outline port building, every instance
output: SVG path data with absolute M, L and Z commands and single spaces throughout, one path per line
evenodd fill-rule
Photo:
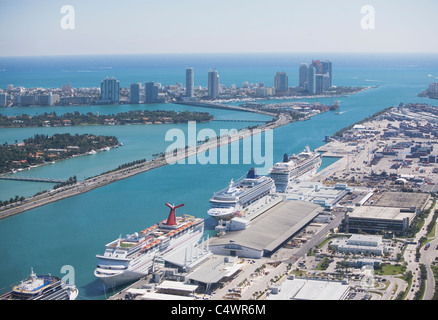
M 385 192 L 371 205 L 356 206 L 352 211 L 346 213 L 344 224 L 348 232 L 357 232 L 361 231 L 371 233 L 384 231 L 403 232 L 408 228 L 417 214 L 426 208 L 430 195 L 426 193 L 389 192 Z
M 322 279 L 312 278 L 298 278 L 291 275 L 280 284 L 275 284 L 270 287 L 269 294 L 265 300 L 341 300 L 345 300 L 349 294 L 350 286 L 347 281 L 339 281 Z
M 269 256 L 303 228 L 322 212 L 323 208 L 319 205 L 304 201 L 283 201 L 251 221 L 250 225 L 244 230 L 229 232 L 219 237 L 212 238 L 210 241 L 210 249 L 214 254 L 232 256 L 238 256 L 248 258 L 261 258 L 264 256 Z
M 348 239 L 344 238 L 334 239 L 330 245 L 333 248 L 340 252 L 346 253 L 361 254 L 365 253 L 377 255 L 381 256 L 382 255 L 389 250 L 384 244 L 382 236 L 369 235 L 353 234 Z

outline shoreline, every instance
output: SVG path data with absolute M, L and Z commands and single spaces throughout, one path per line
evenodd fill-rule
M 89 178 L 74 185 L 60 188 L 55 191 L 51 190 L 35 197 L 26 198 L 22 203 L 14 207 L 0 210 L 0 220 L 47 204 L 90 191 L 96 188 L 157 168 L 167 165 L 166 155 L 147 162 L 139 166 L 137 165 L 119 170 L 114 170 L 107 173 L 103 173 L 95 177 Z M 281 112 L 275 121 L 262 125 L 250 130 L 246 130 L 243 136 L 241 130 L 227 139 L 219 139 L 215 141 L 207 142 L 201 145 L 187 149 L 182 156 L 178 153 L 173 160 L 175 162 L 203 152 L 210 149 L 213 143 L 217 148 L 223 145 L 227 145 L 238 140 L 261 133 L 264 131 L 286 125 L 295 121 Z M 350 94 L 355 94 L 370 89 L 378 87 L 378 86 L 365 87 L 358 91 Z M 316 115 L 312 113 L 309 117 Z M 254 112 L 252 109 L 250 112 Z M 136 170 L 133 172 L 130 170 Z M 196 150 L 191 149 L 196 148 Z
M 128 178 L 150 170 L 164 166 L 206 151 L 212 148 L 218 148 L 223 145 L 227 145 L 239 140 L 291 123 L 292 119 L 281 113 L 275 122 L 260 126 L 252 130 L 244 129 L 239 130 L 236 134 L 229 136 L 228 139 L 219 139 L 214 141 L 210 141 L 198 146 L 187 149 L 182 154 L 178 153 L 177 156 L 172 156 L 172 162 L 167 161 L 166 155 L 146 162 L 139 165 L 135 165 L 130 167 L 101 174 L 97 176 L 84 180 L 72 185 L 49 191 L 43 194 L 28 198 L 19 204 L 10 208 L 6 208 L 0 211 L 0 220 L 53 202 L 54 202 L 80 194 L 84 193 L 120 180 Z

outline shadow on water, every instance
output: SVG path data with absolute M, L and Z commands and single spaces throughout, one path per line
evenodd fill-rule
M 105 287 L 104 283 L 100 279 L 95 279 L 95 280 L 79 288 L 79 293 L 78 300 L 105 300 L 117 293 L 121 291 L 133 283 L 129 283 L 122 285 L 114 287 Z

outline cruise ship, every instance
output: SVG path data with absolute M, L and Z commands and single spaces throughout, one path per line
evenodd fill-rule
M 286 192 L 289 183 L 299 180 L 304 180 L 316 173 L 321 164 L 321 155 L 317 152 L 311 152 L 308 146 L 307 146 L 304 151 L 297 155 L 293 155 L 290 157 L 286 154 L 284 154 L 283 161 L 275 164 L 271 169 L 269 175 L 275 182 L 276 191 L 282 193 Z
M 210 200 L 210 209 L 208 210 L 208 214 L 217 220 L 225 219 L 230 219 L 235 216 L 244 216 L 245 212 L 252 203 L 263 197 L 275 192 L 275 185 L 273 179 L 265 176 L 257 176 L 255 168 L 251 168 L 245 177 L 235 182 L 231 181 L 228 187 L 216 192 Z
M 189 247 L 197 245 L 203 234 L 204 228 L 204 219 L 188 215 L 184 215 L 176 218 L 175 210 L 185 204 L 175 206 L 165 203 L 171 209 L 167 220 L 158 223 L 139 232 L 127 235 L 123 238 L 120 237 L 106 245 L 104 253 L 96 255 L 98 261 L 94 274 L 98 278 L 103 281 L 106 288 L 116 287 L 126 283 L 135 281 L 147 275 L 155 270 L 156 263 L 163 263 L 167 255 L 184 250 Z
M 0 300 L 75 300 L 78 295 L 78 290 L 75 285 L 71 285 L 64 282 L 58 277 L 49 275 L 36 275 L 32 269 L 29 277 L 16 286 L 14 286 L 12 290 L 0 296 Z

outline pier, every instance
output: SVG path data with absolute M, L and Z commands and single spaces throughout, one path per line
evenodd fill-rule
M 67 180 L 55 179 L 44 178 L 24 177 L 18 177 L 6 176 L 2 176 L 1 178 L 0 176 L 0 180 L 9 180 L 18 181 L 35 182 L 54 183 L 62 183 L 67 182 Z

